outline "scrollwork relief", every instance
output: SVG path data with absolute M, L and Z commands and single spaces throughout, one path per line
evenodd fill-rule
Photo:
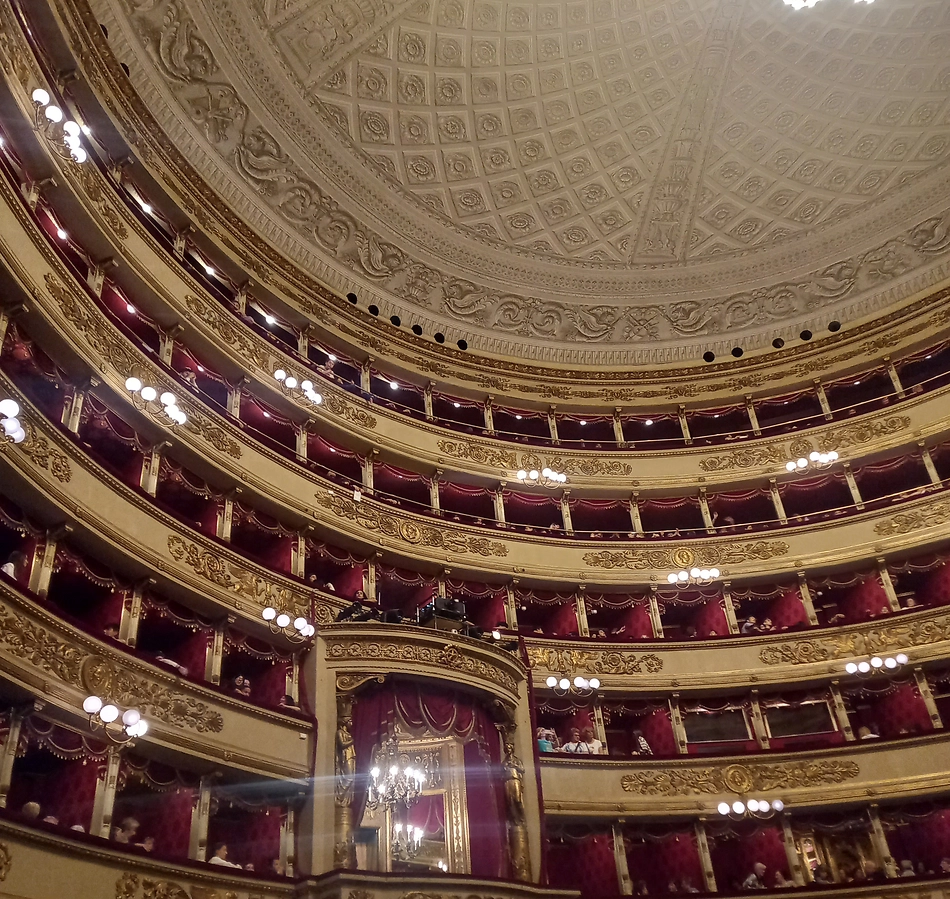
M 155 880 L 125 871 L 116 882 L 115 899 L 238 899 L 238 894 L 233 891 L 197 885 L 192 885 L 187 889 L 174 881 Z
M 584 650 L 553 648 L 530 645 L 526 648 L 530 668 L 556 672 L 593 671 L 620 676 L 639 674 L 655 674 L 663 670 L 663 659 L 653 653 L 638 656 L 633 653 L 609 650 Z
M 173 559 L 190 567 L 195 574 L 235 594 L 243 599 L 252 601 L 261 605 L 271 605 L 303 615 L 309 615 L 309 603 L 304 596 L 253 573 L 176 535 L 169 535 L 167 542 L 169 553 Z
M 413 545 L 442 550 L 457 554 L 471 554 L 486 557 L 506 557 L 509 549 L 505 544 L 482 537 L 459 533 L 447 528 L 437 528 L 423 523 L 419 524 L 375 509 L 364 501 L 358 502 L 330 491 L 314 494 L 320 506 L 330 511 L 337 517 L 355 522 L 364 529 L 377 532 Z
M 887 537 L 900 535 L 927 528 L 938 527 L 946 524 L 950 519 L 950 501 L 938 499 L 930 502 L 922 507 L 901 512 L 875 524 L 874 529 L 876 534 Z
M 720 566 L 758 561 L 767 561 L 787 554 L 790 546 L 783 541 L 750 541 L 718 545 L 646 549 L 608 550 L 584 553 L 583 559 L 588 566 L 610 570 L 620 569 L 637 570 L 662 569 Z
M 27 437 L 19 446 L 20 451 L 30 459 L 38 468 L 49 471 L 54 478 L 61 483 L 68 483 L 72 477 L 72 469 L 67 456 L 56 449 L 49 439 L 39 434 L 35 427 L 31 423 L 26 423 Z
M 769 791 L 781 789 L 800 789 L 842 783 L 859 775 L 859 766 L 853 761 L 830 762 L 826 761 L 788 762 L 780 764 L 762 764 L 715 766 L 700 768 L 672 768 L 631 773 L 621 777 L 621 786 L 624 791 L 649 796 L 677 796 L 731 794 L 743 795 L 753 791 Z

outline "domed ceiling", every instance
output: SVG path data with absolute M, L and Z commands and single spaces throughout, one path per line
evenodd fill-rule
M 818 333 L 834 318 L 847 322 L 884 309 L 948 277 L 950 258 L 950 6 L 945 0 L 825 0 L 811 10 L 794 11 L 781 0 L 410 0 L 91 0 L 119 58 L 130 64 L 132 83 L 182 152 L 244 218 L 310 273 L 431 333 L 466 338 L 474 351 L 589 366 L 697 362 L 703 350 L 755 349 L 810 325 Z

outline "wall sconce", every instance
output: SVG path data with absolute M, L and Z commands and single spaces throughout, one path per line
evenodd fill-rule
M 8 398 L 0 401 L 0 425 L 6 438 L 16 444 L 21 444 L 27 435 L 19 419 L 20 407 L 14 400 Z
M 558 487 L 566 483 L 567 479 L 566 474 L 558 472 L 548 467 L 544 467 L 540 472 L 536 469 L 527 470 L 521 469 L 516 473 L 516 477 L 523 483 L 528 486 L 542 486 L 552 488 Z
M 137 407 L 151 412 L 159 404 L 173 424 L 185 424 L 188 420 L 186 414 L 177 406 L 177 398 L 173 393 L 166 391 L 159 394 L 156 388 L 146 385 L 137 377 L 128 377 L 125 382 L 125 387 L 133 396 L 133 401 Z M 142 402 L 135 402 L 136 398 Z
M 119 745 L 128 745 L 135 739 L 145 735 L 150 728 L 138 709 L 131 708 L 122 713 L 114 703 L 105 703 L 99 696 L 91 695 L 84 700 L 82 707 L 89 719 L 90 729 L 94 731 L 102 730 L 111 741 Z
M 294 642 L 302 642 L 315 634 L 315 627 L 302 617 L 291 618 L 290 614 L 284 611 L 278 612 L 274 607 L 265 607 L 262 612 L 262 618 L 267 624 L 272 633 L 284 636 Z
M 894 656 L 876 656 L 858 662 L 850 660 L 845 666 L 845 672 L 850 675 L 871 676 L 879 672 L 892 672 L 907 664 L 909 660 L 905 653 L 898 653 Z
M 839 458 L 839 454 L 835 451 L 824 453 L 813 451 L 807 457 L 800 457 L 795 460 L 791 460 L 787 462 L 785 467 L 788 472 L 800 471 L 808 468 L 818 470 L 828 469 Z
M 771 801 L 752 798 L 745 801 L 739 800 L 729 803 L 724 801 L 719 803 L 717 809 L 720 815 L 738 819 L 749 817 L 762 818 L 767 818 L 774 814 L 784 810 L 785 804 L 780 798 Z
M 47 138 L 60 156 L 65 159 L 71 158 L 80 165 L 87 160 L 88 154 L 81 144 L 80 134 L 82 130 L 79 124 L 71 120 L 64 120 L 64 114 L 61 108 L 51 103 L 50 93 L 42 88 L 36 88 L 31 95 L 34 106 L 34 127 Z
M 701 569 L 696 566 L 689 570 L 681 570 L 677 572 L 670 572 L 667 576 L 667 580 L 671 585 L 686 586 L 691 584 L 700 585 L 707 585 L 718 579 L 721 574 L 719 568 Z
M 316 391 L 312 382 L 308 379 L 300 380 L 295 376 L 282 369 L 278 369 L 273 373 L 276 380 L 281 383 L 283 392 L 295 398 L 306 396 L 313 405 L 320 405 L 323 401 L 322 395 Z
M 601 681 L 598 677 L 587 678 L 581 675 L 577 675 L 572 679 L 564 675 L 559 676 L 551 675 L 546 680 L 546 686 L 554 690 L 555 694 L 561 696 L 573 693 L 583 696 L 589 696 L 601 688 Z

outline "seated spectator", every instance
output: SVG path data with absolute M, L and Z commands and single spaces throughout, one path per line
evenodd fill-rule
M 634 890 L 634 894 L 644 896 L 649 895 L 649 890 L 647 885 L 645 881 L 639 880 L 636 884 Z
M 770 633 L 775 631 L 776 629 L 771 619 L 766 617 L 759 628 L 759 633 Z
M 866 725 L 861 725 L 858 730 L 857 736 L 859 740 L 878 739 L 880 735 L 872 731 L 870 727 Z
M 590 754 L 595 755 L 605 754 L 604 746 L 603 742 L 596 738 L 591 727 L 583 728 L 581 736 L 582 740 L 588 747 Z
M 299 705 L 290 694 L 285 694 L 278 704 L 282 707 L 295 709 L 299 709 Z
M 633 754 L 640 756 L 652 756 L 653 752 L 651 747 L 641 730 L 638 729 L 633 732 Z
M 20 813 L 23 818 L 29 821 L 35 821 L 39 819 L 41 812 L 41 807 L 39 803 L 34 801 L 27 801 L 21 808 Z
M 942 875 L 946 875 L 950 874 L 950 857 L 945 857 L 940 860 L 939 866 L 939 873 Z
M 27 555 L 19 551 L 14 551 L 9 556 L 4 564 L 0 566 L 0 570 L 8 577 L 12 579 L 17 580 L 21 572 L 24 571 L 28 563 Z
M 749 616 L 741 626 L 740 631 L 741 635 L 748 635 L 756 633 L 758 631 L 756 618 L 753 616 Z
M 908 859 L 904 859 L 900 861 L 900 869 L 897 876 L 904 877 L 916 877 L 916 872 L 912 861 Z
M 590 754 L 590 748 L 587 743 L 582 740 L 580 730 L 576 727 L 570 729 L 569 734 L 570 739 L 561 746 L 561 752 L 576 754 Z
M 819 865 L 814 869 L 813 878 L 815 883 L 825 885 L 834 883 L 829 869 L 823 865 Z
M 145 836 L 141 842 L 134 844 L 135 847 L 149 853 L 153 851 L 155 846 L 155 839 L 151 836 Z
M 760 862 L 756 862 L 753 866 L 751 873 L 741 882 L 741 889 L 747 890 L 767 889 L 764 879 L 766 872 L 766 865 Z
M 694 886 L 692 880 L 687 877 L 683 877 L 680 882 L 680 892 L 692 894 L 700 892 L 698 888 Z
M 42 819 L 42 823 L 53 825 L 59 825 L 59 820 L 58 816 L 54 815 L 47 815 Z
M 667 893 L 676 894 L 680 891 L 674 878 L 668 881 L 666 889 Z
M 919 862 L 917 866 L 917 876 L 923 877 L 934 876 L 933 870 L 929 870 L 923 862 Z
M 86 831 L 85 827 L 81 824 L 78 823 L 73 825 L 69 828 L 72 832 L 73 831 L 85 833 Z
M 126 844 L 132 843 L 132 839 L 136 834 L 140 826 L 140 822 L 133 817 L 127 817 L 121 822 L 120 827 L 113 829 L 113 838 L 116 842 Z
M 909 596 L 906 602 L 906 609 L 912 609 L 918 607 L 918 604 L 914 596 Z
M 249 698 L 251 695 L 251 684 L 248 679 L 238 674 L 233 680 L 232 685 L 232 689 L 235 694 L 244 698 Z
M 195 389 L 197 386 L 196 373 L 190 368 L 185 368 L 181 373 L 181 378 L 184 383 L 191 388 Z
M 214 865 L 240 869 L 241 865 L 232 862 L 227 860 L 228 852 L 228 848 L 225 842 L 219 842 L 214 845 L 212 857 L 208 861 L 208 863 Z
M 777 870 L 775 876 L 775 888 L 780 889 L 790 888 L 795 886 L 794 881 L 786 878 L 781 870 Z
M 270 864 L 269 873 L 278 876 L 286 876 L 285 868 L 282 862 L 277 858 L 272 859 Z
M 109 623 L 103 629 L 103 636 L 112 640 L 119 640 L 119 626 L 113 623 Z
M 553 743 L 549 738 L 547 729 L 538 727 L 536 734 L 539 752 L 552 752 L 556 749 Z

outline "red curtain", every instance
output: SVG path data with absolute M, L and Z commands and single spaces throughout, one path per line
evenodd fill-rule
M 722 892 L 738 891 L 742 882 L 752 871 L 755 864 L 760 862 L 766 866 L 765 882 L 770 888 L 774 885 L 776 872 L 780 870 L 787 879 L 789 872 L 781 828 L 774 825 L 761 825 L 752 830 L 749 826 L 725 824 L 718 827 L 714 824 L 709 827 L 711 835 L 711 854 L 718 890 Z
M 654 754 L 660 756 L 672 756 L 678 753 L 677 745 L 668 708 L 657 708 L 642 721 L 641 729 Z
M 611 896 L 619 894 L 619 886 L 614 855 L 613 838 L 609 833 L 596 833 L 577 838 L 567 836 L 560 838 L 549 838 L 546 845 L 549 885 L 556 888 L 579 890 L 583 896 Z
M 697 890 L 704 892 L 704 878 L 694 831 L 685 830 L 657 836 L 632 831 L 625 840 L 628 869 L 634 886 L 645 884 L 651 895 L 669 893 L 671 885 L 675 883 L 677 892 L 681 892 L 684 881 Z

